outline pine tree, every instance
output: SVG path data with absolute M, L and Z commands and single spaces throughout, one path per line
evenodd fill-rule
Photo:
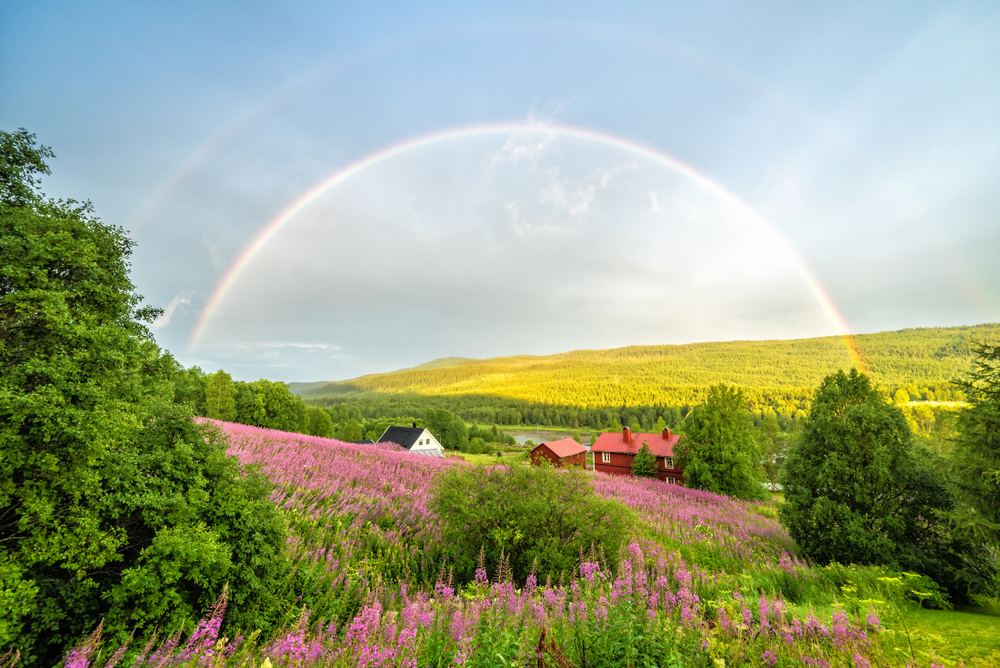
M 637 477 L 657 478 L 657 463 L 656 458 L 651 451 L 647 443 L 644 439 L 642 445 L 638 452 L 633 459 L 632 466 L 632 474 Z

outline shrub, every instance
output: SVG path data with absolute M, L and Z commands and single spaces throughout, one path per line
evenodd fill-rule
M 461 580 L 469 580 L 473 577 L 481 551 L 487 564 L 495 564 L 505 557 L 515 579 L 524 580 L 536 564 L 539 576 L 557 576 L 575 571 L 580 553 L 594 547 L 603 548 L 605 555 L 614 556 L 627 539 L 633 523 L 632 515 L 623 504 L 597 497 L 586 474 L 576 471 L 558 471 L 549 466 L 527 467 L 497 467 L 457 467 L 440 475 L 431 505 L 442 520 L 444 544 L 453 546 L 452 558 L 456 576 Z

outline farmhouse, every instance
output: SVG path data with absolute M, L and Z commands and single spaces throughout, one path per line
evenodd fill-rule
M 665 429 L 662 434 L 644 433 L 632 434 L 630 428 L 624 428 L 621 433 L 602 433 L 591 448 L 596 471 L 614 475 L 632 475 L 632 461 L 645 441 L 656 458 L 657 464 L 657 475 L 660 480 L 670 483 L 683 483 L 683 469 L 677 466 L 674 460 L 674 446 L 680 438 L 672 433 L 670 429 Z
M 530 452 L 529 457 L 532 464 L 537 465 L 543 461 L 547 461 L 556 467 L 567 467 L 576 465 L 585 468 L 585 457 L 586 449 L 570 437 L 554 441 L 541 443 Z
M 426 429 L 417 428 L 414 422 L 412 428 L 389 426 L 376 442 L 381 443 L 392 442 L 413 453 L 441 458 L 445 457 L 442 446 L 430 432 Z

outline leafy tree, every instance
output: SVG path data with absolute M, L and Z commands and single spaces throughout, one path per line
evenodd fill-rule
M 763 470 L 771 490 L 776 489 L 781 468 L 783 467 L 788 441 L 787 437 L 781 432 L 776 414 L 770 413 L 764 419 L 760 428 L 760 437 L 759 441 L 761 452 Z
M 308 432 L 310 435 L 330 438 L 333 436 L 333 423 L 328 413 L 321 408 L 314 406 L 310 406 L 307 410 Z
M 911 434 L 901 409 L 889 403 L 871 384 L 868 378 L 854 369 L 848 375 L 841 371 L 826 378 L 818 389 L 800 440 L 790 449 L 782 480 L 786 499 L 778 511 L 791 536 L 811 558 L 822 564 L 833 562 L 877 564 L 921 572 L 960 595 L 969 582 L 989 578 L 989 565 L 983 561 L 983 551 L 951 534 L 940 514 L 953 508 L 953 500 L 942 472 L 943 464 L 928 451 L 913 449 Z
M 121 229 L 99 222 L 86 204 L 45 200 L 37 191 L 36 174 L 49 172 L 43 161 L 52 151 L 34 147 L 34 136 L 22 130 L 14 134 L 0 132 L 0 512 L 0 647 L 20 646 L 25 665 L 56 665 L 67 646 L 104 617 L 108 633 L 121 641 L 134 626 L 142 633 L 156 626 L 176 625 L 217 597 L 226 579 L 244 604 L 235 617 L 250 626 L 269 627 L 281 613 L 278 603 L 289 568 L 282 553 L 286 525 L 268 500 L 269 488 L 259 478 L 242 478 L 236 460 L 225 455 L 225 445 L 199 429 L 175 407 L 177 362 L 161 354 L 145 324 L 160 312 L 143 306 L 130 280 L 128 259 L 133 245 Z
M 760 450 L 754 435 L 753 423 L 742 390 L 721 384 L 710 387 L 705 404 L 695 407 L 682 426 L 683 437 L 676 447 L 678 462 L 684 469 L 685 485 L 743 499 L 762 499 L 767 495 L 760 481 Z
M 175 363 L 177 367 L 174 373 L 174 386 L 173 403 L 187 407 L 188 411 L 196 415 L 206 415 L 205 389 L 207 378 L 202 370 L 196 366 L 186 369 Z
M 362 429 L 360 424 L 354 417 L 348 420 L 343 433 L 343 441 L 348 442 L 358 442 L 362 440 Z
M 902 405 L 908 403 L 910 400 L 910 395 L 906 390 L 901 388 L 895 392 L 894 397 L 894 402 L 898 405 Z
M 580 433 L 578 431 L 574 431 L 572 436 L 573 440 L 582 445 L 582 441 Z
M 607 557 L 614 559 L 629 534 L 633 519 L 628 509 L 618 502 L 602 499 L 595 493 L 586 474 L 576 471 L 558 471 L 549 466 L 513 466 L 509 467 L 452 467 L 439 477 L 431 506 L 443 522 L 443 544 L 451 546 L 456 576 L 462 580 L 472 580 L 481 550 L 489 566 L 498 564 L 502 554 L 509 562 L 512 577 L 523 582 L 536 562 L 540 577 L 571 574 L 576 568 L 580 553 L 594 546 L 602 549 Z
M 221 370 L 207 377 L 204 389 L 206 409 L 205 415 L 210 418 L 226 421 L 234 421 L 237 417 L 237 390 L 230 375 Z
M 954 469 L 956 473 L 961 504 L 952 517 L 957 527 L 966 534 L 986 542 L 996 548 L 1000 547 L 1000 345 L 983 343 L 975 345 L 973 366 L 966 380 L 960 383 L 969 404 L 968 408 L 961 412 L 958 419 L 958 433 L 953 452 Z
M 657 478 L 657 463 L 656 458 L 651 451 L 647 443 L 644 439 L 642 445 L 633 459 L 632 466 L 632 474 L 638 477 Z
M 446 448 L 454 450 L 463 450 L 469 442 L 468 429 L 465 424 L 461 419 L 453 419 L 446 427 L 442 444 Z
M 470 439 L 467 451 L 471 454 L 483 454 L 485 444 L 482 438 L 478 437 Z

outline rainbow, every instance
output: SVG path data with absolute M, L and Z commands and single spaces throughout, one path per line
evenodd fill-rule
M 371 167 L 405 153 L 445 141 L 496 134 L 535 132 L 589 141 L 625 150 L 648 159 L 682 175 L 744 214 L 789 261 L 803 280 L 828 320 L 842 339 L 853 364 L 860 370 L 868 371 L 862 352 L 845 319 L 796 249 L 772 223 L 736 195 L 694 168 L 660 151 L 624 138 L 592 130 L 570 126 L 527 122 L 513 122 L 461 127 L 431 133 L 384 148 L 342 168 L 318 182 L 291 202 L 267 223 L 233 263 L 216 286 L 189 337 L 188 351 L 194 350 L 225 297 L 258 252 L 292 219 L 328 191 Z

